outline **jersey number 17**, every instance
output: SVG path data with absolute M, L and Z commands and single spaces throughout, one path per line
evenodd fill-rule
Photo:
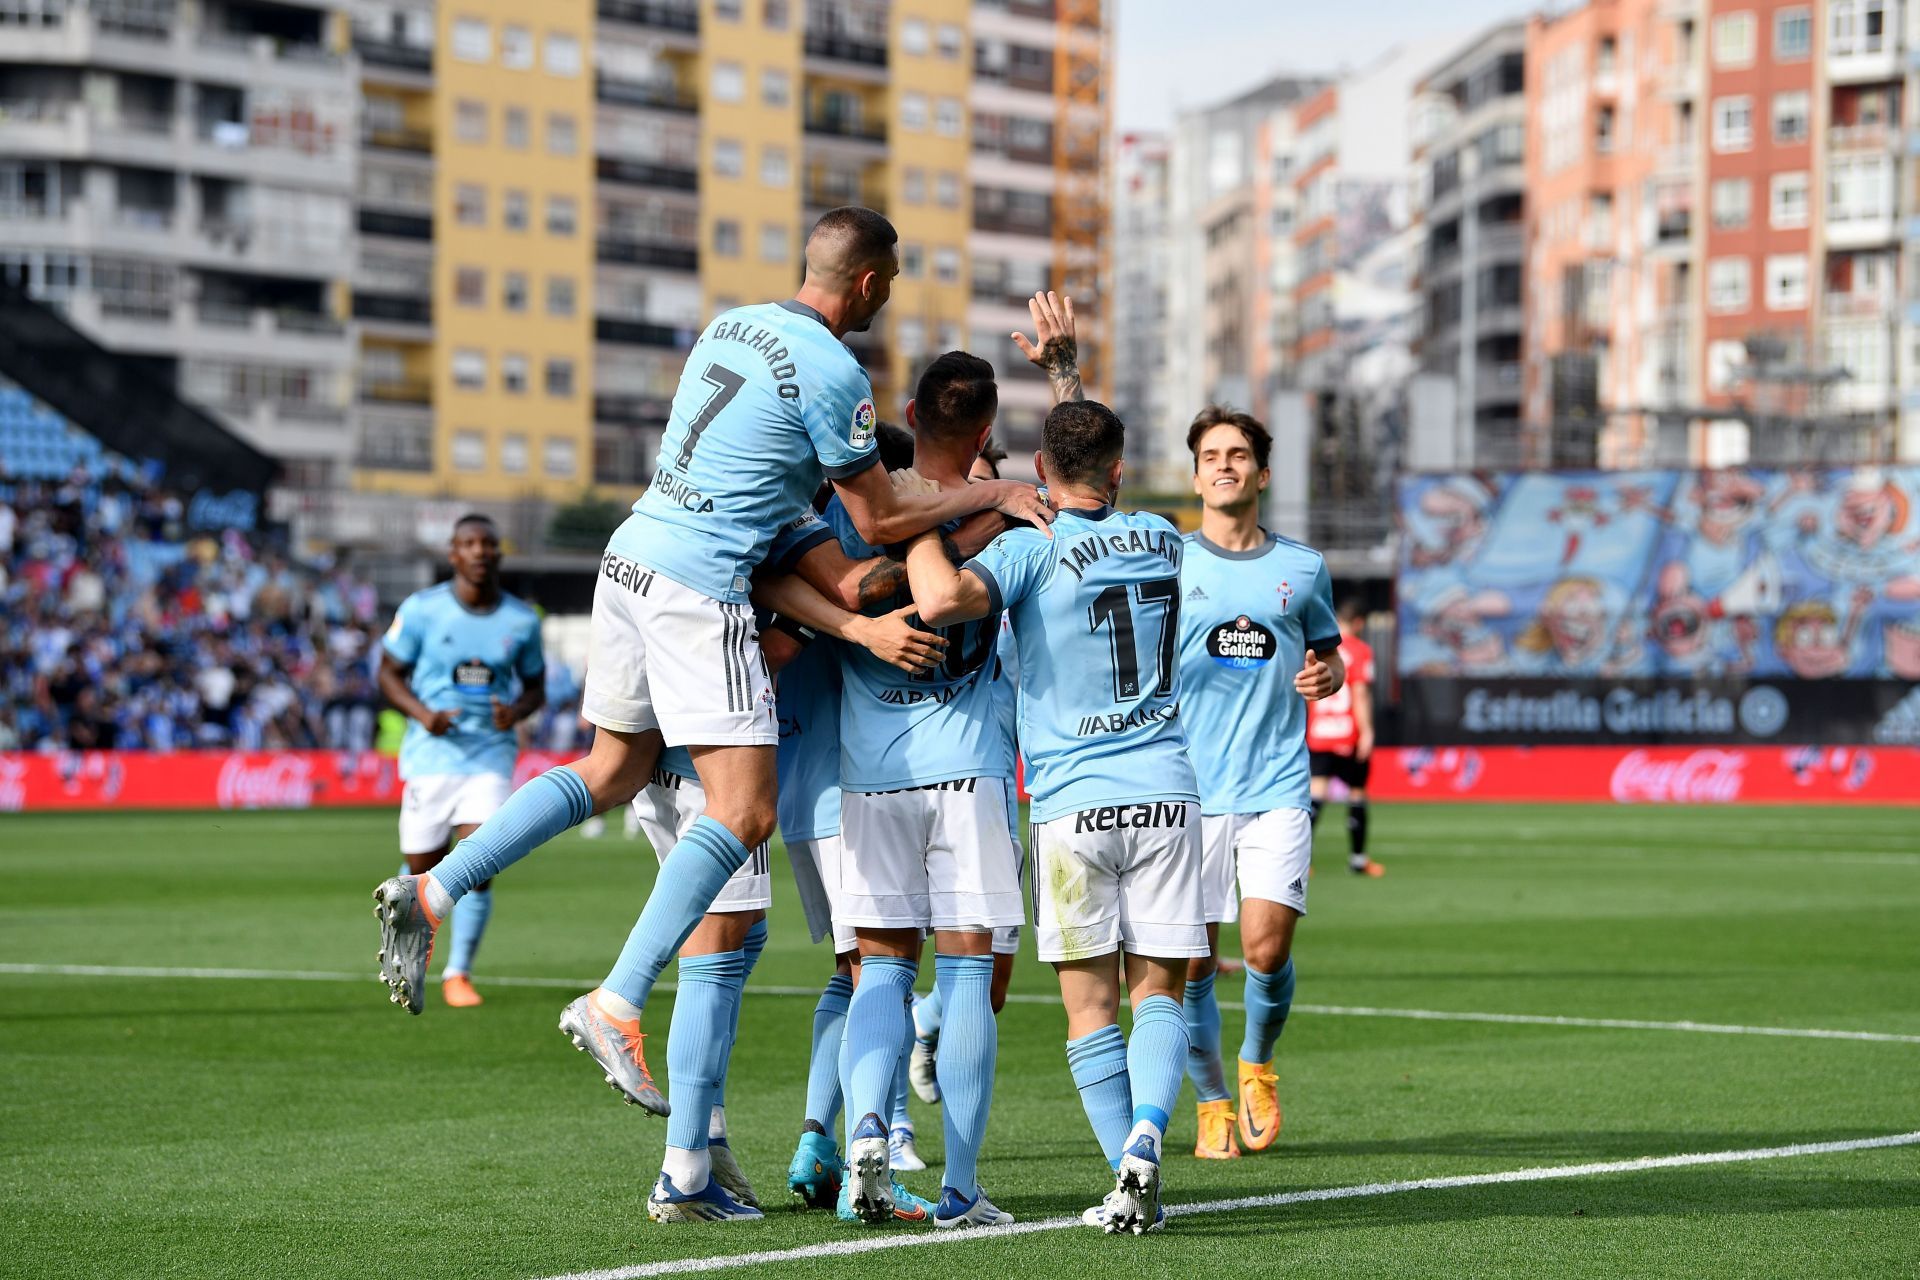
M 1136 646 L 1134 608 L 1160 604 L 1160 630 L 1155 649 L 1156 672 L 1153 695 L 1161 698 L 1172 694 L 1179 608 L 1178 578 L 1171 577 L 1131 584 L 1116 584 L 1099 591 L 1089 608 L 1090 632 L 1097 634 L 1103 626 L 1109 627 L 1109 648 L 1116 702 L 1129 702 L 1141 697 L 1139 653 Z

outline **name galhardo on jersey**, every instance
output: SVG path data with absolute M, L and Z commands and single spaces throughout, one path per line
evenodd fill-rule
M 783 400 L 798 401 L 802 393 L 797 381 L 797 365 L 776 331 L 743 321 L 723 321 L 703 339 L 701 343 L 734 343 L 752 350 L 764 359 L 775 382 L 778 396 Z M 649 489 L 660 497 L 690 512 L 710 513 L 716 509 L 712 499 L 695 487 L 688 478 L 672 469 L 673 465 L 664 451 Z M 852 432 L 858 444 L 859 425 L 856 420 Z M 865 402 L 869 415 L 873 412 L 870 402 Z M 735 381 L 737 390 L 738 376 L 727 374 Z

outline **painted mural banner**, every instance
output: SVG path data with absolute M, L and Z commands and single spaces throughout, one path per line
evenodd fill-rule
M 1912 700 L 1920 669 L 1920 466 L 1823 469 L 1441 474 L 1404 476 L 1399 485 L 1398 645 L 1396 666 L 1407 742 L 1567 743 L 1703 741 L 1896 743 L 1920 741 L 1920 707 Z

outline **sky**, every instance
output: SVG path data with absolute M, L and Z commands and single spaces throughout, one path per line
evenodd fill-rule
M 1115 124 L 1119 131 L 1168 129 L 1177 111 L 1223 101 L 1281 71 L 1326 73 L 1362 68 L 1397 44 L 1457 34 L 1463 41 L 1495 22 L 1545 6 L 1523 0 L 1198 0 L 1117 0 L 1115 39 Z

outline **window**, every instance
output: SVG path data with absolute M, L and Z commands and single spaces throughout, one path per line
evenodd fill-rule
M 711 89 L 715 101 L 732 103 L 742 102 L 745 96 L 745 76 L 743 67 L 737 62 L 719 61 L 713 67 Z
M 570 237 L 575 234 L 577 223 L 577 206 L 573 197 L 549 196 L 547 203 L 546 229 L 549 234 Z
M 936 178 L 936 193 L 937 203 L 944 208 L 958 208 L 961 201 L 960 183 L 958 175 L 952 172 L 940 172 Z
M 569 113 L 549 113 L 547 120 L 547 149 L 550 154 L 558 156 L 574 156 L 577 151 L 577 136 L 575 118 Z
M 759 253 L 762 261 L 771 264 L 786 263 L 788 255 L 788 235 L 784 225 L 775 223 L 762 224 L 759 243 Z
M 545 364 L 545 389 L 548 396 L 564 398 L 574 395 L 574 366 L 570 359 L 559 357 L 549 357 Z
M 960 255 L 958 250 L 950 247 L 945 247 L 934 250 L 934 266 L 935 278 L 942 283 L 956 283 L 960 275 Z
M 523 271 L 505 271 L 502 276 L 502 305 L 505 310 L 512 313 L 524 313 L 528 305 L 528 279 Z
M 1708 265 L 1708 309 L 1715 313 L 1739 312 L 1748 309 L 1750 294 L 1749 262 L 1743 257 L 1712 258 Z
M 455 191 L 455 221 L 461 225 L 484 226 L 486 221 L 486 207 L 487 193 L 485 187 L 475 184 L 457 184 Z
M 901 123 L 903 127 L 916 130 L 925 130 L 928 122 L 928 100 L 925 94 L 917 92 L 908 92 L 901 95 Z
M 903 52 L 914 55 L 926 55 L 931 47 L 928 24 L 922 18 L 908 18 L 903 21 L 901 27 L 901 47 Z
M 1722 15 L 1714 20 L 1712 52 L 1715 65 L 1719 67 L 1743 67 L 1752 65 L 1755 53 L 1755 21 L 1752 12 L 1744 11 Z
M 923 204 L 926 199 L 926 172 L 919 168 L 909 167 L 903 173 L 903 198 L 906 203 L 916 205 Z
M 471 100 L 458 100 L 455 106 L 455 133 L 459 141 L 484 144 L 487 140 L 487 109 L 485 103 Z
M 463 429 L 454 433 L 451 450 L 452 462 L 456 469 L 468 471 L 482 470 L 485 466 L 486 452 L 484 436 L 479 430 Z
M 760 180 L 763 185 L 774 187 L 784 187 L 789 185 L 791 180 L 791 163 L 787 149 L 782 146 L 770 145 L 763 148 L 761 153 Z
M 733 139 L 716 139 L 713 146 L 712 167 L 716 176 L 730 178 L 740 178 L 744 171 L 744 149 L 742 143 Z
M 532 34 L 525 26 L 509 25 L 502 28 L 502 65 L 508 69 L 523 70 L 532 67 L 534 58 L 534 47 Z
M 1770 226 L 1777 229 L 1792 229 L 1806 227 L 1809 217 L 1809 175 L 1805 172 L 1778 173 L 1771 177 L 1770 201 Z
M 580 42 L 574 36 L 551 33 L 546 37 L 544 65 L 548 74 L 569 78 L 580 76 L 582 66 Z
M 1807 91 L 1774 93 L 1772 100 L 1772 136 L 1775 143 L 1796 143 L 1806 141 L 1809 135 L 1810 98 Z
M 530 124 L 529 113 L 524 107 L 507 107 L 504 113 L 503 122 L 503 132 L 505 144 L 509 149 L 526 150 L 530 147 Z
M 574 316 L 576 307 L 576 292 L 574 279 L 567 276 L 550 276 L 547 281 L 546 308 L 548 315 L 562 318 Z
M 947 23 L 938 28 L 937 40 L 939 53 L 942 58 L 953 60 L 959 59 L 964 56 L 965 40 L 964 33 L 958 25 Z
M 1711 185 L 1712 220 L 1716 229 L 1736 229 L 1746 227 L 1750 218 L 1750 181 L 1743 179 L 1718 179 Z
M 571 438 L 548 436 L 543 447 L 543 469 L 550 478 L 572 478 L 576 469 L 576 444 Z
M 1884 0 L 1831 0 L 1829 7 L 1829 54 L 1841 56 L 1878 53 L 1885 49 L 1887 36 L 1886 7 Z
M 950 137 L 959 137 L 964 130 L 964 113 L 961 102 L 955 97 L 943 97 L 937 100 L 935 107 L 934 128 L 940 135 Z
M 510 394 L 525 394 L 528 389 L 528 358 L 522 353 L 508 353 L 501 356 L 501 372 L 503 389 Z
M 737 258 L 741 253 L 741 230 L 738 222 L 730 219 L 717 219 L 713 225 L 713 250 L 718 257 Z
M 790 7 L 789 0 L 763 0 L 763 24 L 766 29 L 773 31 L 787 31 L 790 25 Z
M 902 353 L 909 357 L 917 357 L 926 350 L 926 325 L 922 320 L 903 318 L 897 322 L 895 332 L 896 343 Z
M 528 196 L 524 190 L 510 189 L 503 193 L 502 214 L 504 228 L 513 231 L 524 231 L 528 224 Z
M 731 22 L 740 22 L 743 16 L 744 6 L 743 0 L 715 0 L 715 16 L 721 20 Z
M 1716 152 L 1744 151 L 1750 148 L 1752 141 L 1752 101 L 1750 97 L 1742 95 L 1715 99 L 1713 103 L 1713 147 Z
M 762 104 L 769 107 L 786 107 L 791 101 L 791 80 L 787 71 L 771 68 L 762 69 L 760 80 Z
M 1805 254 L 1769 255 L 1765 265 L 1765 306 L 1774 311 L 1805 310 L 1808 299 L 1808 260 Z
M 458 60 L 472 62 L 486 62 L 491 58 L 492 48 L 490 29 L 485 21 L 473 18 L 459 18 L 454 22 L 451 46 L 453 56 Z
M 1886 153 L 1863 153 L 1830 157 L 1828 161 L 1829 190 L 1826 215 L 1830 223 L 1871 220 L 1890 217 L 1892 212 L 1889 157 Z
M 484 352 L 471 348 L 457 348 L 451 356 L 451 369 L 454 385 L 462 389 L 481 390 L 485 387 L 487 376 L 487 360 Z
M 455 295 L 457 305 L 470 308 L 484 307 L 486 303 L 486 272 L 484 268 L 468 266 L 456 267 L 455 280 Z
M 901 243 L 900 248 L 901 273 L 904 278 L 917 279 L 923 277 L 925 266 L 924 250 L 919 244 L 909 243 Z
M 529 457 L 528 438 L 524 433 L 510 433 L 502 437 L 501 444 L 500 461 L 502 470 L 511 474 L 523 474 L 527 469 Z
M 1780 61 L 1804 60 L 1811 55 L 1811 23 L 1810 10 L 1803 7 L 1778 10 L 1775 15 L 1774 36 L 1774 58 Z

